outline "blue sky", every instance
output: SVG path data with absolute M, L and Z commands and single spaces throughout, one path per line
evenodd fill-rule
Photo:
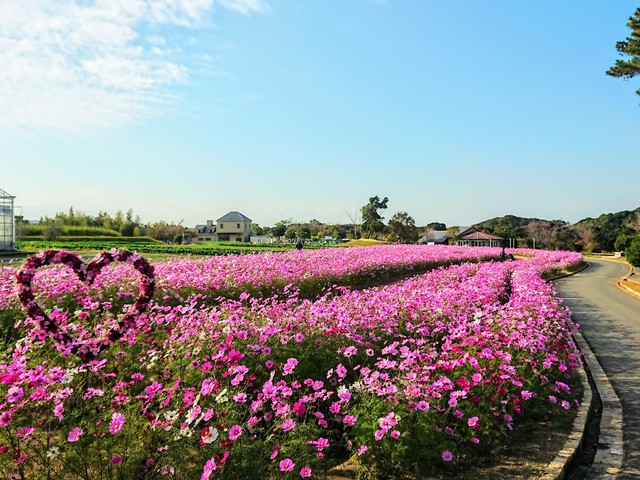
M 345 224 L 371 196 L 389 197 L 385 218 L 406 210 L 420 226 L 433 221 L 460 226 L 507 214 L 570 221 L 640 206 L 637 184 L 640 172 L 639 136 L 640 112 L 639 81 L 620 81 L 603 74 L 618 58 L 614 43 L 628 36 L 627 19 L 640 5 L 631 0 L 551 2 L 392 0 L 39 0 L 26 2 L 0 1 L 0 187 L 13 195 L 26 218 L 34 219 L 73 207 L 90 214 L 131 209 L 145 221 L 168 220 L 192 226 L 237 209 L 264 227 L 284 218 Z

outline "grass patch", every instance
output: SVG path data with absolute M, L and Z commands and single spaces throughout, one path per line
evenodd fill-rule
M 387 242 L 379 241 L 374 239 L 360 239 L 356 240 L 351 240 L 343 244 L 345 246 L 364 246 L 385 245 L 389 243 Z

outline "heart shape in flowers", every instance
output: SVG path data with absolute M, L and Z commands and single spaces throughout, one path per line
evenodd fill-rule
M 18 284 L 18 296 L 24 308 L 30 317 L 57 343 L 69 347 L 69 351 L 85 362 L 93 360 L 96 356 L 122 337 L 128 330 L 135 326 L 136 318 L 146 310 L 152 298 L 155 286 L 154 273 L 153 268 L 146 259 L 137 254 L 127 250 L 113 250 L 100 253 L 88 263 L 84 263 L 77 254 L 63 250 L 48 250 L 28 258 L 16 276 Z M 37 302 L 34 296 L 31 283 L 37 269 L 47 265 L 60 264 L 65 265 L 73 270 L 80 280 L 90 286 L 104 267 L 108 266 L 112 262 L 124 262 L 133 266 L 142 276 L 139 295 L 123 316 L 104 338 L 95 340 L 89 343 L 80 343 L 73 336 L 63 329 L 47 315 Z

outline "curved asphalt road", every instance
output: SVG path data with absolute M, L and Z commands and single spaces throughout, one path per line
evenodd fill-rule
M 640 299 L 623 292 L 613 284 L 629 272 L 627 264 L 610 261 L 589 259 L 590 268 L 573 276 L 560 279 L 554 282 L 557 291 L 572 312 L 574 321 L 580 325 L 584 336 L 610 380 L 622 404 L 624 452 L 621 479 L 640 479 Z

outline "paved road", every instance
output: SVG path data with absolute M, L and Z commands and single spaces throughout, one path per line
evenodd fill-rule
M 610 261 L 589 259 L 590 267 L 579 274 L 555 281 L 555 285 L 558 292 L 572 312 L 574 320 L 581 325 L 584 336 L 610 380 L 622 404 L 624 426 L 623 430 L 624 448 L 623 473 L 618 479 L 640 479 L 640 300 L 619 290 L 613 283 L 628 272 L 627 264 Z

